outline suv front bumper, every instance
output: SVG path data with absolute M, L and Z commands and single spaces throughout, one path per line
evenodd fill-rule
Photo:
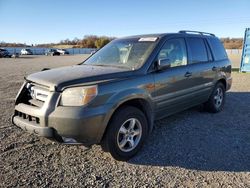
M 21 116 L 17 114 L 12 117 L 13 124 L 30 133 L 33 133 L 37 135 L 62 142 L 67 142 L 64 140 L 74 140 L 74 143 L 81 143 L 86 145 L 90 145 L 95 144 L 100 142 L 108 121 L 106 112 L 109 112 L 110 106 L 105 105 L 101 107 L 95 108 L 71 107 L 65 107 L 59 106 L 51 113 L 47 117 L 42 116 L 37 112 L 29 110 L 29 106 L 25 104 L 24 110 L 20 110 L 20 105 L 24 104 L 18 104 L 15 109 L 22 114 Z M 41 124 L 41 120 L 39 124 L 34 121 L 30 121 L 28 116 L 44 118 L 46 125 Z M 24 113 L 26 117 L 22 116 Z
M 46 92 L 47 96 L 45 102 L 39 105 L 32 105 L 24 99 L 27 94 L 26 84 L 24 84 L 18 94 L 16 100 L 15 113 L 12 118 L 12 122 L 17 126 L 26 131 L 32 133 L 51 139 L 55 139 L 58 141 L 62 142 L 66 140 L 74 140 L 75 143 L 82 143 L 88 145 L 99 143 L 101 140 L 107 124 L 110 117 L 112 107 L 111 104 L 102 105 L 97 107 L 91 107 L 91 105 L 83 107 L 82 106 L 76 107 L 67 107 L 58 105 L 60 97 L 60 92 Z
M 53 133 L 53 129 L 49 127 L 40 127 L 38 126 L 34 123 L 25 121 L 23 118 L 16 116 L 12 116 L 12 123 L 17 126 L 26 131 L 32 133 L 37 134 L 37 135 L 49 138 L 53 138 L 54 137 Z

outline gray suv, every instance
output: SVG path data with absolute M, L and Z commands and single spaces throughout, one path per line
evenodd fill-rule
M 225 92 L 230 89 L 232 83 L 231 72 L 231 65 L 224 48 L 219 39 L 214 35 L 209 33 L 190 31 L 181 31 L 177 33 L 157 34 L 134 36 L 114 40 L 92 55 L 82 63 L 78 65 L 47 70 L 32 74 L 27 77 L 16 98 L 14 114 L 12 118 L 13 123 L 24 130 L 45 137 L 66 143 L 80 143 L 85 145 L 100 144 L 104 150 L 110 152 L 113 157 L 118 160 L 128 160 L 138 152 L 154 127 L 154 121 L 197 105 L 202 104 L 208 112 L 216 113 L 222 111 L 225 101 Z

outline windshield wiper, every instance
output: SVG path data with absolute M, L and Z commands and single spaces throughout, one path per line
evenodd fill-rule
M 103 64 L 89 64 L 87 65 L 97 66 L 101 66 L 106 67 L 111 65 Z
M 131 69 L 132 71 L 132 68 L 131 67 L 121 66 L 123 65 L 109 64 L 88 64 L 90 65 L 97 66 L 110 67 L 114 67 L 126 69 Z

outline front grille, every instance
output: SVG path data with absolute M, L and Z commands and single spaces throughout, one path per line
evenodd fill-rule
M 34 99 L 40 101 L 45 102 L 48 96 L 49 91 L 45 89 L 38 86 L 31 85 L 29 90 L 30 92 L 30 94 L 33 100 Z
M 32 84 L 28 82 L 23 90 L 22 95 L 19 100 L 20 102 L 26 104 L 40 108 L 42 108 L 44 104 L 48 99 L 49 94 L 49 90 L 47 88 Z
M 37 117 L 26 114 L 22 112 L 20 112 L 16 110 L 15 112 L 15 116 L 17 116 L 27 121 L 32 122 L 38 124 L 40 124 L 40 119 Z
M 41 108 L 43 106 L 44 102 L 42 101 L 37 100 L 33 99 L 31 99 L 28 101 L 30 105 L 35 106 Z

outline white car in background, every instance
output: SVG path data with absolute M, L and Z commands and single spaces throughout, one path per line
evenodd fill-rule
M 96 50 L 92 50 L 90 53 L 90 55 L 92 55 L 96 53 L 98 51 Z
M 29 49 L 22 49 L 20 53 L 22 55 L 33 55 L 32 51 Z
M 58 52 L 62 55 L 69 54 L 69 53 L 67 50 L 63 49 L 57 49 L 57 53 Z

